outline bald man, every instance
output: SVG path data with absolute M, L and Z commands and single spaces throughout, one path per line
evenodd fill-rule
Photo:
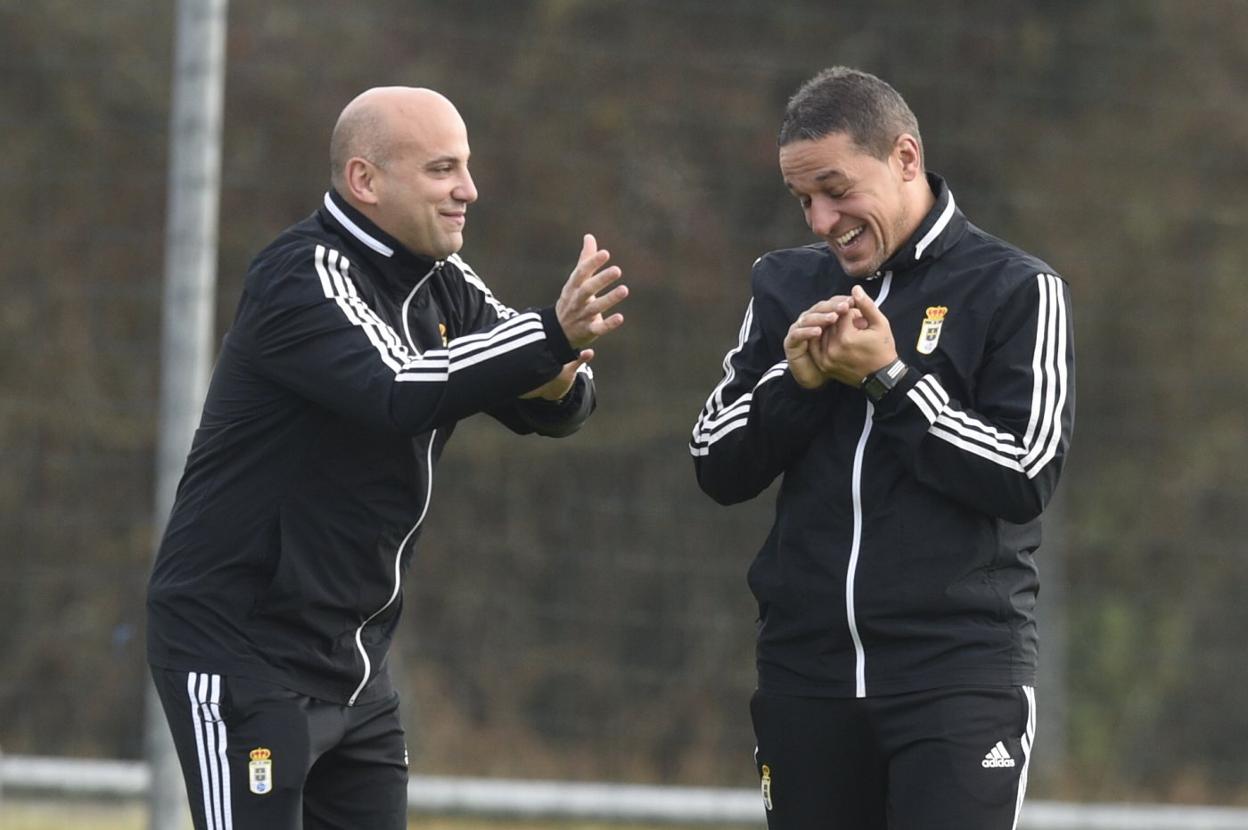
M 517 433 L 563 437 L 578 429 L 594 408 L 591 343 L 623 324 L 615 306 L 628 295 L 608 255 L 586 234 L 577 262 L 553 306 L 518 312 L 501 303 L 460 255 L 469 206 L 477 200 L 465 123 L 449 100 L 432 90 L 394 87 L 368 90 L 346 105 L 331 135 L 331 188 L 314 214 L 280 233 L 251 263 L 233 324 L 224 341 L 148 590 L 148 658 L 181 761 L 196 829 L 406 828 L 407 752 L 386 657 L 402 604 L 402 582 L 429 506 L 436 463 L 458 420 L 484 411 Z

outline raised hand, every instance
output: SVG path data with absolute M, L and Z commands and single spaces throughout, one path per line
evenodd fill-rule
M 610 256 L 606 249 L 599 250 L 593 234 L 586 234 L 578 262 L 564 286 L 555 307 L 556 316 L 571 346 L 576 349 L 583 349 L 599 337 L 619 327 L 625 321 L 621 313 L 603 315 L 628 296 L 628 286 L 620 285 L 598 296 L 622 276 L 621 268 L 614 266 L 604 268 Z
M 860 286 L 855 286 L 848 300 L 849 307 L 840 307 L 840 321 L 822 331 L 818 344 L 811 344 L 812 362 L 825 376 L 856 387 L 867 376 L 898 358 L 889 320 Z
M 801 314 L 791 326 L 784 340 L 784 350 L 790 372 L 798 384 L 807 389 L 817 389 L 829 380 L 829 376 L 816 361 L 816 353 L 819 349 L 820 340 L 826 331 L 831 330 L 849 307 L 846 297 L 838 296 L 817 303 Z

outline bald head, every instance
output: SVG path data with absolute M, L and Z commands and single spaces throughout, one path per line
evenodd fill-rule
M 436 91 L 424 88 L 393 86 L 370 88 L 349 102 L 339 116 L 332 133 L 330 146 L 331 182 L 338 191 L 346 196 L 343 179 L 346 164 L 353 157 L 364 158 L 380 167 L 385 167 L 401 149 L 401 145 L 412 138 L 407 129 L 414 124 L 442 123 L 448 119 L 462 125 L 462 120 L 454 106 L 447 98 Z
M 331 138 L 331 180 L 336 191 L 350 204 L 415 254 L 440 260 L 461 249 L 468 205 L 478 197 L 468 169 L 469 149 L 466 126 L 455 107 L 442 95 L 426 88 L 384 87 L 367 90 L 349 103 L 341 113 Z

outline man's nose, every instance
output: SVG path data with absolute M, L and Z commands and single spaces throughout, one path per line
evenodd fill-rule
M 465 171 L 456 187 L 453 191 L 452 195 L 457 201 L 461 201 L 465 203 L 472 203 L 476 201 L 478 197 L 478 193 L 474 183 L 470 174 Z
M 810 229 L 817 235 L 821 237 L 829 237 L 839 221 L 840 214 L 828 200 L 816 199 L 810 204 L 808 216 Z

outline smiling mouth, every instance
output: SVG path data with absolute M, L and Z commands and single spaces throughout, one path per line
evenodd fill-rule
M 860 226 L 837 237 L 832 240 L 835 247 L 839 249 L 845 249 L 851 245 L 866 231 L 866 226 Z

